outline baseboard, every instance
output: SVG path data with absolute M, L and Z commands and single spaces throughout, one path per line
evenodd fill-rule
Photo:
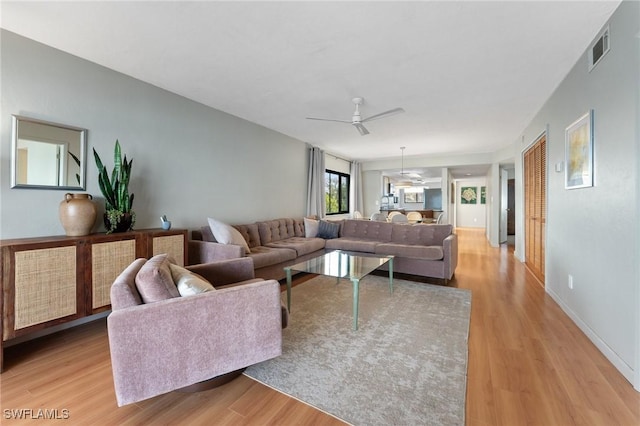
M 617 353 L 613 350 L 574 312 L 563 302 L 559 296 L 547 287 L 544 287 L 546 291 L 552 298 L 580 329 L 587 337 L 603 354 L 625 378 L 633 386 L 635 390 L 640 391 L 634 382 L 635 380 L 635 373 L 632 367 L 619 357 Z
M 522 256 L 521 256 L 520 252 L 516 249 L 515 249 L 513 254 L 514 258 L 516 258 L 520 263 L 524 263 L 525 261 L 524 257 Z

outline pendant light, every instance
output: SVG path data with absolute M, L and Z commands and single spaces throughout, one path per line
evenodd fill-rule
M 402 146 L 404 147 L 400 147 L 401 151 L 401 176 L 403 180 L 400 181 L 395 184 L 395 187 L 399 188 L 402 187 L 411 187 L 413 182 L 404 180 L 404 174 L 405 176 L 404 167 L 404 151 L 406 147 Z

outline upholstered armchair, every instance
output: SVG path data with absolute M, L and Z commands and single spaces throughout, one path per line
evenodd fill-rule
M 137 259 L 118 276 L 111 288 L 112 311 L 107 319 L 108 333 L 117 403 L 121 406 L 183 388 L 233 372 L 240 372 L 247 366 L 279 356 L 282 349 L 283 310 L 281 306 L 280 285 L 274 280 L 254 279 L 253 262 L 249 257 L 187 267 L 214 285 L 216 289 L 189 296 L 181 296 L 177 291 L 170 259 L 165 254 L 148 259 Z

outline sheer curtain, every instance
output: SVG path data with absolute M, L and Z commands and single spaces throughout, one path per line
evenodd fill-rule
M 325 209 L 325 160 L 324 153 L 325 152 L 316 147 L 314 147 L 309 150 L 309 164 L 308 181 L 307 204 L 307 216 L 315 215 L 319 218 L 324 217 Z
M 364 214 L 363 192 L 362 188 L 361 165 L 358 161 L 353 161 L 350 166 L 351 198 L 350 200 L 352 213 L 358 211 Z

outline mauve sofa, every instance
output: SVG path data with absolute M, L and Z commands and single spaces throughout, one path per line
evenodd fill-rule
M 243 225 L 232 225 L 243 235 L 252 253 L 246 254 L 244 248 L 238 245 L 226 245 L 217 243 L 210 228 L 206 226 L 193 230 L 189 248 L 190 263 L 204 263 L 223 258 L 250 257 L 254 260 L 256 276 L 268 279 L 281 279 L 285 278 L 284 267 L 318 256 L 330 250 L 341 250 L 389 255 L 395 255 L 394 264 L 394 272 L 439 279 L 446 283 L 454 276 L 458 256 L 457 238 L 451 225 L 428 224 L 401 224 L 363 220 L 347 220 L 334 222 L 340 226 L 339 237 L 334 239 L 305 238 L 304 219 L 286 218 Z
M 192 231 L 192 240 L 189 244 L 189 262 L 193 264 L 210 262 L 215 260 L 242 257 L 249 257 L 254 261 L 255 275 L 262 278 L 279 280 L 285 278 L 283 267 L 316 257 L 325 253 L 325 240 L 321 238 L 305 238 L 304 219 L 283 218 L 279 219 L 258 222 L 250 224 L 232 225 L 246 240 L 251 253 L 246 253 L 244 248 L 238 245 L 224 245 L 217 242 L 209 226 L 204 226 L 197 230 Z
M 457 236 L 453 234 L 451 225 L 414 224 L 416 225 L 362 220 L 345 220 L 341 227 L 340 237 L 326 240 L 325 249 L 330 250 L 341 250 L 362 252 L 383 255 L 394 255 L 394 272 L 441 279 L 446 282 L 453 277 L 457 263 Z M 380 269 L 384 270 L 388 269 L 388 265 L 383 265 Z
M 135 281 L 142 275 L 167 283 L 161 266 L 150 272 L 148 266 L 165 254 L 149 259 L 137 259 L 118 276 L 111 288 L 112 311 L 107 319 L 108 333 L 116 398 L 119 406 L 136 402 L 240 370 L 250 365 L 279 356 L 282 350 L 282 332 L 286 311 L 282 309 L 279 282 L 272 280 L 255 279 L 252 259 L 242 258 L 188 267 L 214 285 L 215 290 L 195 295 L 182 297 L 174 295 L 152 303 L 144 303 Z

